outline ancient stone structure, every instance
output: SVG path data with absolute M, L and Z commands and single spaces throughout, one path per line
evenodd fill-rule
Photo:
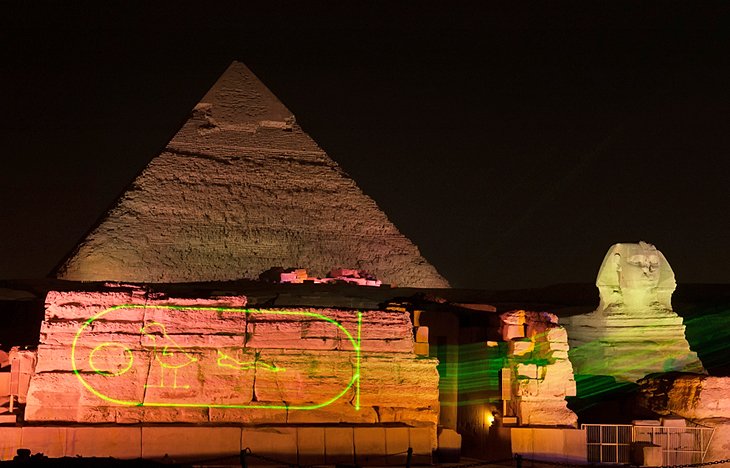
M 674 273 L 663 255 L 653 245 L 643 242 L 636 244 L 616 244 L 609 249 L 599 271 L 596 283 L 600 293 L 600 306 L 592 313 L 570 317 L 564 320 L 569 335 L 571 351 L 570 356 L 578 374 L 614 376 L 617 380 L 635 381 L 650 373 L 676 371 L 705 372 L 696 354 L 689 348 L 682 319 L 671 309 L 671 296 L 676 287 Z
M 730 453 L 730 377 L 713 377 L 695 374 L 670 373 L 658 376 L 648 377 L 639 381 L 639 403 L 644 407 L 662 415 L 669 415 L 682 417 L 697 425 L 715 428 L 705 461 L 727 460 Z
M 52 292 L 48 295 L 37 364 L 28 393 L 25 420 L 39 422 L 116 423 L 233 423 L 245 425 L 337 424 L 364 425 L 396 423 L 406 426 L 428 428 L 435 442 L 438 417 L 438 376 L 435 359 L 415 355 L 412 325 L 408 313 L 382 310 L 341 310 L 325 308 L 248 309 L 245 296 L 223 297 L 206 300 L 148 296 L 143 290 L 112 292 Z
M 558 318 L 553 314 L 545 312 L 532 312 L 519 310 L 505 313 L 500 316 L 502 337 L 508 344 L 506 360 L 510 374 L 511 390 L 511 409 L 519 419 L 520 425 L 531 426 L 566 426 L 577 427 L 577 415 L 567 407 L 566 396 L 576 396 L 576 389 L 571 362 L 568 358 L 568 337 L 565 329 L 558 324 Z
M 313 276 L 323 277 L 333 268 L 349 268 L 368 271 L 387 284 L 414 287 L 449 287 L 446 282 L 376 206 L 317 144 L 297 125 L 291 112 L 241 63 L 233 63 L 194 109 L 191 116 L 158 157 L 154 158 L 98 226 L 86 237 L 56 273 L 59 278 L 87 281 L 106 280 L 158 283 L 250 279 L 273 267 L 307 268 Z

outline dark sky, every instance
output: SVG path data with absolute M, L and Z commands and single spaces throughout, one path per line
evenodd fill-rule
M 0 278 L 43 277 L 67 254 L 152 157 L 158 153 L 231 60 L 244 61 L 296 115 L 299 123 L 358 183 L 454 286 L 490 289 L 531 287 L 564 282 L 592 282 L 607 249 L 615 242 L 649 241 L 665 253 L 680 282 L 730 283 L 730 162 L 730 40 L 723 31 L 729 9 L 706 2 L 559 2 L 450 4 L 371 2 L 356 8 L 345 2 L 266 2 L 266 7 L 242 1 L 230 4 L 169 2 L 169 8 L 97 1 L 84 9 L 57 1 L 54 8 L 38 11 L 18 10 L 19 1 L 2 4 L 0 68 L 2 163 L 0 174 Z

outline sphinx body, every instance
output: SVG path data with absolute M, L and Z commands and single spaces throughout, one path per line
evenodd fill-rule
M 672 310 L 671 296 L 676 288 L 675 276 L 664 255 L 651 244 L 641 242 L 616 244 L 610 248 L 603 261 L 596 282 L 600 295 L 600 304 L 594 312 L 569 318 L 566 325 L 569 330 L 571 359 L 579 374 L 612 376 L 618 380 L 633 382 L 651 373 L 678 371 L 705 373 L 697 354 L 691 351 L 685 336 L 685 327 L 681 318 Z

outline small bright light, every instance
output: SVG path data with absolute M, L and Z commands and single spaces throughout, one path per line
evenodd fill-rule
M 486 412 L 485 415 L 485 422 L 487 426 L 491 426 L 494 421 L 495 418 L 492 412 Z

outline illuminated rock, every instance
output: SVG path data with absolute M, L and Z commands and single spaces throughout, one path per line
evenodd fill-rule
M 99 224 L 78 246 L 56 274 L 59 278 L 85 281 L 178 282 L 253 279 L 273 267 L 307 268 L 313 277 L 324 277 L 333 267 L 366 270 L 387 284 L 411 287 L 449 287 L 445 279 L 421 256 L 415 245 L 402 235 L 377 206 L 295 122 L 293 114 L 242 64 L 235 61 L 194 108 L 190 117 L 161 153 L 153 159 Z
M 26 421 L 102 423 L 153 423 L 328 424 L 361 424 L 394 423 L 431 428 L 435 434 L 439 413 L 437 360 L 414 354 L 413 329 L 408 312 L 369 310 L 362 311 L 321 308 L 271 309 L 247 308 L 245 296 L 190 300 L 147 295 L 141 290 L 125 292 L 52 292 L 48 294 L 36 369 L 30 383 L 25 414 Z
M 531 312 L 520 310 L 501 314 L 501 332 L 504 340 L 508 342 L 507 363 L 511 373 L 512 397 L 510 404 L 514 413 L 518 416 L 521 425 L 542 426 L 577 426 L 577 415 L 567 407 L 566 396 L 575 396 L 575 384 L 572 366 L 567 354 L 568 347 L 567 336 L 564 328 L 558 324 L 558 319 L 554 314 L 543 312 Z
M 578 374 L 605 375 L 624 381 L 635 381 L 650 373 L 676 371 L 705 372 L 696 354 L 690 348 L 685 336 L 685 327 L 681 318 L 671 309 L 671 296 L 676 287 L 674 273 L 663 255 L 653 245 L 642 242 L 637 244 L 616 244 L 610 248 L 600 268 L 596 282 L 600 295 L 600 304 L 597 310 L 591 313 L 568 318 L 563 321 L 568 329 L 571 350 L 570 356 Z
M 670 373 L 657 376 L 652 376 L 639 380 L 639 404 L 644 407 L 662 415 L 678 416 L 691 421 L 695 424 L 702 426 L 715 428 L 704 462 L 708 462 L 727 459 L 730 452 L 730 377 L 713 377 L 702 375 L 678 373 Z

